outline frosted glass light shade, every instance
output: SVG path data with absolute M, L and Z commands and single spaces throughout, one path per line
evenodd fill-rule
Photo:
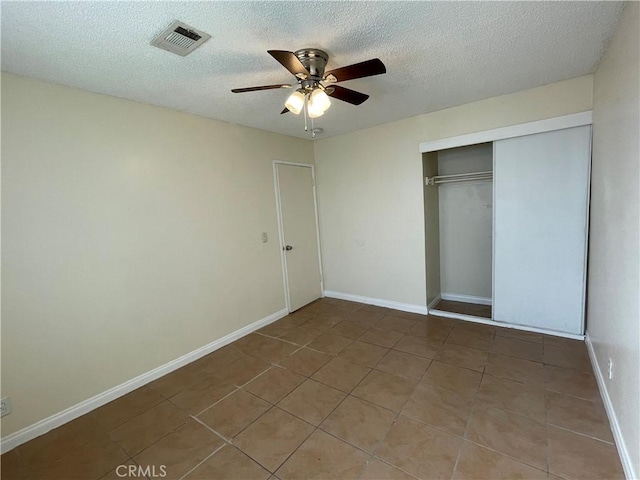
M 319 110 L 315 110 L 310 107 L 312 106 L 309 106 L 308 110 L 308 114 L 310 118 L 316 118 L 322 116 L 324 113 L 324 111 Z
M 285 107 L 290 111 L 295 114 L 299 114 L 303 107 L 304 106 L 305 96 L 302 92 L 297 91 L 291 94 L 285 103 Z
M 310 108 L 324 112 L 330 107 L 331 103 L 329 97 L 322 89 L 318 88 L 312 92 L 309 99 Z

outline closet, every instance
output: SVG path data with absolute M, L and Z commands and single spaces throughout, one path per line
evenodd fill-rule
M 531 128 L 513 129 L 518 135 L 506 135 L 504 131 L 485 132 L 485 137 L 495 135 L 495 140 L 468 144 L 470 138 L 483 138 L 479 135 L 420 144 L 423 158 L 427 301 L 429 313 L 482 322 L 498 322 L 520 328 L 572 336 L 583 335 L 584 316 L 591 137 L 590 116 L 576 119 L 577 126 L 554 129 L 554 122 L 528 124 Z

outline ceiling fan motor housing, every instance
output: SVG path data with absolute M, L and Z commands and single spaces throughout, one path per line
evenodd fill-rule
M 325 69 L 328 59 L 328 54 L 322 50 L 310 48 L 304 48 L 306 49 L 297 50 L 295 54 L 305 68 L 309 71 L 310 75 L 307 79 L 301 80 L 301 84 L 304 89 L 309 90 L 316 88 L 318 86 L 318 82 L 323 79 Z

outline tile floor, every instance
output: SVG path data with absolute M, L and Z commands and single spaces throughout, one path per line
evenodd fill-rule
M 490 319 L 492 318 L 492 307 L 488 305 L 482 305 L 446 300 L 440 300 L 437 304 L 434 309 L 449 312 L 462 314 Z
M 141 467 L 149 479 L 405 479 L 616 479 L 624 476 L 583 342 L 334 300 L 323 299 L 193 363 L 26 444 L 2 456 L 2 479 L 117 479 L 130 468 Z

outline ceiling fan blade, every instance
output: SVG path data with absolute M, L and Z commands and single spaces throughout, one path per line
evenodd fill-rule
M 280 113 L 280 114 L 284 114 L 290 111 L 289 110 L 289 109 L 285 107 Z
M 380 59 L 376 58 L 370 60 L 332 70 L 326 73 L 324 79 L 329 82 L 340 82 L 360 78 L 382 74 L 386 73 L 386 67 Z
M 287 84 L 277 84 L 273 85 L 269 85 L 252 87 L 232 89 L 231 91 L 234 93 L 241 93 L 255 91 L 284 88 L 291 88 L 291 85 Z
M 300 61 L 296 55 L 292 52 L 279 50 L 268 50 L 267 52 L 275 59 L 294 75 L 299 78 L 306 78 L 310 76 L 309 72 Z
M 350 103 L 354 105 L 360 105 L 369 98 L 369 95 L 336 85 L 332 85 L 326 89 L 327 95 L 345 102 Z

